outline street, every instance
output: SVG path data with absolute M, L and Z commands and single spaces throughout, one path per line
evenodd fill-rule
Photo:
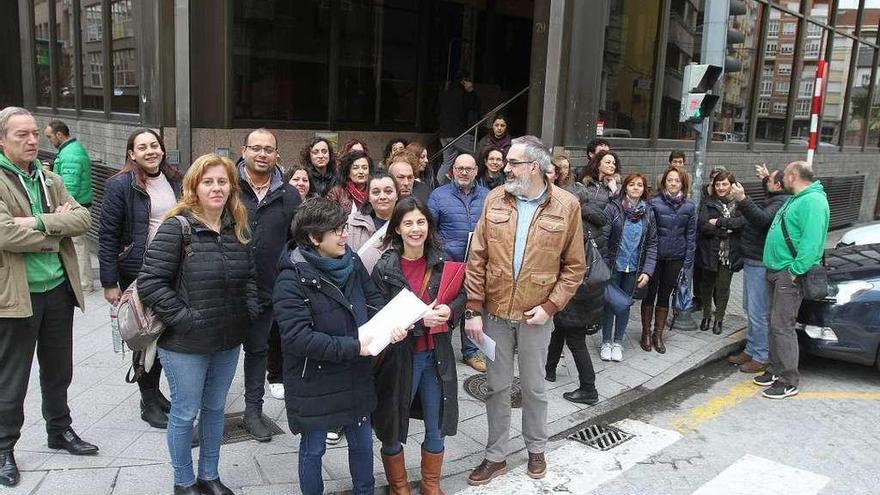
M 466 494 L 513 493 L 700 494 L 875 494 L 880 478 L 876 468 L 880 439 L 876 425 L 877 405 L 880 400 L 880 374 L 876 369 L 806 356 L 802 362 L 801 394 L 778 402 L 760 397 L 760 387 L 751 383 L 752 376 L 741 373 L 723 360 L 683 377 L 658 392 L 661 398 L 629 410 L 622 409 L 619 416 L 608 421 L 637 436 L 603 453 L 566 439 L 554 445 L 557 451 L 548 453 L 548 477 L 539 482 L 525 478 L 523 465 L 485 487 L 455 486 Z

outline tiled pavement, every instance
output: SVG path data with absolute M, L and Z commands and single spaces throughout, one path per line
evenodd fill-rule
M 136 386 L 126 384 L 123 378 L 129 364 L 112 350 L 107 306 L 98 290 L 87 297 L 87 312 L 75 314 L 75 371 L 69 395 L 75 429 L 86 439 L 101 446 L 98 457 L 75 457 L 48 448 L 40 408 L 38 369 L 35 361 L 25 407 L 25 426 L 15 454 L 23 474 L 19 487 L 0 489 L 0 494 L 59 494 L 70 495 L 123 494 L 130 495 L 171 493 L 172 480 L 164 431 L 151 428 L 139 418 L 139 396 Z M 733 280 L 725 335 L 715 336 L 708 332 L 669 332 L 665 356 L 638 350 L 638 306 L 632 312 L 623 363 L 606 363 L 598 360 L 599 335 L 592 336 L 591 352 L 597 373 L 597 387 L 603 401 L 592 407 L 582 407 L 564 400 L 561 393 L 575 388 L 576 373 L 567 350 L 558 370 L 558 382 L 549 385 L 549 418 L 551 434 L 559 433 L 606 412 L 617 409 L 733 348 L 744 339 L 740 273 Z M 220 477 L 238 493 L 244 495 L 298 493 L 296 469 L 298 438 L 288 433 L 282 401 L 266 398 L 265 411 L 286 432 L 267 443 L 248 441 L 222 446 Z M 458 435 L 446 439 L 445 476 L 460 475 L 481 461 L 487 428 L 483 403 L 460 391 L 460 421 Z M 327 492 L 350 490 L 345 441 L 328 449 L 324 462 Z M 423 430 L 420 421 L 411 422 L 411 440 L 405 450 L 411 477 L 418 474 L 418 448 Z M 513 409 L 511 448 L 520 449 L 509 457 L 514 464 L 526 462 L 519 430 L 521 410 Z M 227 401 L 227 411 L 240 411 L 244 408 L 241 361 Z M 377 442 L 374 449 L 377 484 L 385 484 Z M 473 374 L 471 369 L 460 363 L 458 369 L 460 382 Z M 829 245 L 838 237 L 829 234 Z

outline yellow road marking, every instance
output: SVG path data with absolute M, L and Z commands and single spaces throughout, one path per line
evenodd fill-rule
M 868 392 L 846 391 L 824 391 L 822 392 L 800 392 L 798 395 L 791 397 L 792 399 L 809 400 L 829 400 L 833 399 L 854 400 L 880 400 L 880 392 Z
M 705 403 L 695 407 L 688 413 L 673 420 L 671 426 L 680 433 L 684 433 L 688 430 L 693 431 L 706 422 L 718 417 L 726 411 L 759 393 L 762 389 L 754 385 L 750 379 L 736 385 L 727 393 L 721 396 L 712 398 Z

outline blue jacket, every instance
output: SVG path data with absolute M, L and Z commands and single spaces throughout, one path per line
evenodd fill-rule
M 263 309 L 271 305 L 272 291 L 278 271 L 279 257 L 292 237 L 291 225 L 301 200 L 298 191 L 292 186 L 282 181 L 280 169 L 274 169 L 269 190 L 263 200 L 258 202 L 256 195 L 245 177 L 243 159 L 238 161 L 239 181 L 241 189 L 240 198 L 247 210 L 251 239 L 249 246 L 256 265 L 257 283 L 260 303 Z
M 622 238 L 625 216 L 622 203 L 620 197 L 615 197 L 609 202 L 604 211 L 607 221 L 603 229 L 603 233 L 608 240 L 607 251 L 603 254 L 606 264 L 610 267 L 614 268 Z M 657 259 L 657 226 L 652 207 L 647 207 L 641 221 L 643 225 L 642 234 L 642 240 L 639 246 L 640 251 L 639 256 L 640 260 L 638 273 L 643 273 L 653 277 Z
M 98 254 L 102 287 L 107 288 L 117 287 L 121 282 L 128 283 L 136 279 L 141 269 L 146 249 L 151 205 L 149 196 L 144 185 L 137 181 L 133 172 L 126 172 L 114 176 L 106 181 L 101 207 L 99 231 Z M 166 173 L 166 177 L 172 188 L 176 197 L 180 197 L 181 181 Z M 119 287 L 123 290 L 127 287 Z
M 470 194 L 466 196 L 455 183 L 448 183 L 434 190 L 429 197 L 427 205 L 434 219 L 437 226 L 438 235 L 449 257 L 455 261 L 463 261 L 466 256 L 468 234 L 474 230 L 479 219 L 489 190 L 482 186 L 475 184 Z
M 281 336 L 284 365 L 283 379 L 286 392 L 285 398 L 288 421 L 291 432 L 322 430 L 367 420 L 377 405 L 377 399 L 373 378 L 372 358 L 360 356 L 358 328 L 369 320 L 386 302 L 356 254 L 353 260 L 355 267 L 345 288 L 338 288 L 326 279 L 321 272 L 306 260 L 294 244 L 282 257 L 279 275 L 274 290 L 273 311 Z
M 648 203 L 653 211 L 657 226 L 658 248 L 658 260 L 684 260 L 684 266 L 690 268 L 694 262 L 697 239 L 697 212 L 695 204 L 690 200 L 686 200 L 680 205 L 676 206 L 661 192 L 650 199 Z

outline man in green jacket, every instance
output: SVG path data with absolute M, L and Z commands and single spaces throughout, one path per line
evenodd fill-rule
M 86 209 L 90 209 L 93 198 L 91 171 L 91 162 L 85 149 L 77 139 L 70 136 L 70 131 L 67 125 L 58 119 L 49 123 L 44 130 L 44 134 L 48 141 L 58 150 L 53 166 L 53 171 L 60 176 L 67 190 L 76 202 Z M 80 272 L 80 282 L 84 292 L 90 292 L 94 290 L 93 283 L 92 268 L 87 236 L 85 234 L 73 238 L 73 242 L 77 255 L 77 259 Z
M 66 450 L 75 455 L 96 454 L 99 448 L 80 439 L 71 427 L 72 420 L 67 403 L 67 391 L 73 376 L 73 346 L 72 331 L 74 306 L 83 307 L 83 295 L 80 284 L 75 252 L 70 238 L 84 234 L 89 228 L 90 218 L 87 210 L 79 205 L 67 191 L 59 175 L 43 170 L 37 158 L 39 129 L 33 116 L 24 108 L 8 107 L 0 110 L 0 485 L 12 486 L 18 483 L 20 475 L 13 454 L 24 420 L 24 404 L 35 351 L 38 347 L 39 377 L 42 396 L 42 411 L 46 424 L 49 448 Z
M 755 384 L 768 387 L 763 393 L 764 398 L 781 399 L 798 394 L 799 376 L 798 368 L 799 352 L 797 333 L 795 329 L 797 313 L 804 295 L 800 278 L 822 260 L 829 223 L 830 209 L 822 184 L 815 179 L 811 165 L 801 160 L 787 164 L 783 179 L 786 191 L 793 194 L 778 210 L 768 232 L 764 247 L 763 262 L 767 269 L 768 293 L 770 298 L 769 313 L 769 366 L 764 374 L 754 379 Z M 792 245 L 791 249 L 786 240 L 785 230 Z

